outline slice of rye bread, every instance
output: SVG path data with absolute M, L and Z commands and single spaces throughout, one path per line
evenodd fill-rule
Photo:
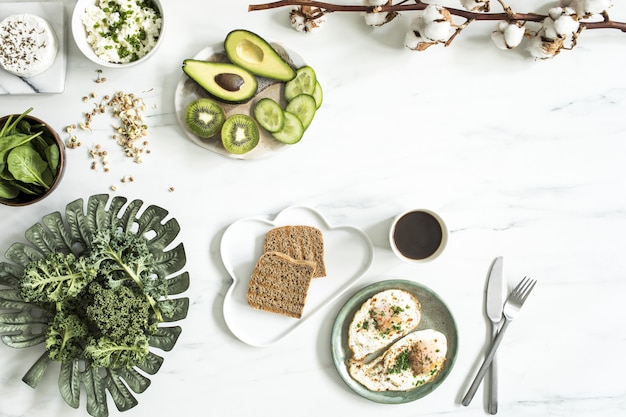
M 263 253 L 257 262 L 251 276 L 247 291 L 247 302 L 253 308 L 280 314 L 296 318 L 301 318 L 309 288 L 316 266 L 314 262 L 294 259 L 282 253 L 272 251 Z
M 324 243 L 322 231 L 312 226 L 302 225 L 289 225 L 274 228 L 268 231 L 265 236 L 264 245 L 264 252 L 269 252 L 273 251 L 283 253 L 297 260 L 303 260 L 314 261 L 317 266 L 313 278 L 326 277 L 326 269 L 324 259 Z

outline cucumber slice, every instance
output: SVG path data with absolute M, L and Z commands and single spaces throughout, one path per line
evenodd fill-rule
M 260 126 L 267 130 L 269 132 L 278 132 L 284 125 L 284 117 L 283 110 L 277 102 L 271 98 L 265 97 L 260 100 L 254 105 L 253 114 Z
M 320 108 L 323 101 L 323 91 L 321 85 L 318 80 L 317 82 L 316 80 L 316 84 L 312 95 L 314 98 L 316 102 L 316 108 L 318 109 Z
M 295 115 L 296 115 L 301 122 L 305 130 L 308 128 L 313 119 L 316 112 L 316 102 L 312 95 L 305 94 L 300 94 L 295 96 L 292 100 L 288 102 L 284 110 Z
M 301 122 L 297 116 L 286 111 L 285 110 L 284 115 L 285 122 L 282 129 L 272 134 L 274 138 L 283 143 L 288 144 L 294 144 L 300 141 L 304 133 L 304 128 Z
M 304 66 L 296 70 L 296 76 L 285 84 L 285 88 L 284 92 L 286 101 L 289 101 L 301 94 L 306 94 L 313 95 L 317 81 L 316 74 L 312 67 L 308 66 Z

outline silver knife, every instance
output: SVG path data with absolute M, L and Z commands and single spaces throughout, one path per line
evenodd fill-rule
M 491 322 L 492 340 L 495 338 L 501 323 L 503 311 L 503 304 L 505 300 L 505 284 L 503 276 L 503 257 L 498 257 L 493 262 L 490 272 L 486 292 L 486 312 L 488 317 Z M 494 358 L 490 368 L 488 408 L 488 412 L 493 415 L 497 413 L 498 404 L 497 399 L 497 373 L 496 358 Z

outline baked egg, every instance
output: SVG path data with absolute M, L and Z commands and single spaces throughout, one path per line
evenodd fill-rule
M 398 340 L 381 355 L 370 362 L 359 361 L 353 359 L 349 361 L 349 372 L 352 377 L 371 391 L 405 391 L 419 387 L 435 379 L 442 369 L 446 359 L 447 347 L 447 340 L 445 335 L 433 329 L 426 329 L 413 332 Z
M 348 330 L 348 344 L 354 360 L 361 360 L 367 356 L 380 350 L 417 328 L 421 318 L 421 305 L 415 296 L 407 291 L 396 289 L 390 289 L 378 293 L 366 300 L 356 312 Z

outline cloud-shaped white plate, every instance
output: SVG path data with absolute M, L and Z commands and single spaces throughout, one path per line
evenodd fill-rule
M 272 220 L 261 218 L 248 218 L 237 221 L 227 228 L 221 240 L 221 254 L 223 262 L 233 281 L 225 296 L 223 310 L 225 321 L 232 333 L 243 342 L 255 346 L 267 346 L 279 341 L 325 306 L 337 298 L 359 280 L 370 267 L 373 261 L 373 247 L 370 239 L 364 232 L 357 228 L 345 225 L 331 226 L 319 212 L 311 208 L 300 206 L 293 206 L 283 210 Z M 272 228 L 286 225 L 307 225 L 316 227 L 321 230 L 324 238 L 325 250 L 326 277 L 314 279 L 310 285 L 302 318 L 297 319 L 251 308 L 247 303 L 246 294 L 249 280 L 255 265 L 262 253 L 265 233 Z

